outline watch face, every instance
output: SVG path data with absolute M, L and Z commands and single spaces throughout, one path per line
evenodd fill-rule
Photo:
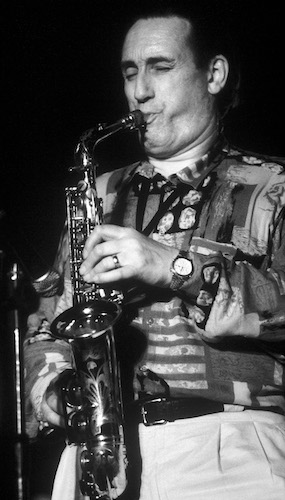
M 187 276 L 191 274 L 193 269 L 193 266 L 191 261 L 187 259 L 182 257 L 178 257 L 173 264 L 174 271 L 178 274 L 182 276 Z

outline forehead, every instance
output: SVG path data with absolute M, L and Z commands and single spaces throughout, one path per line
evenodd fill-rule
M 189 51 L 187 43 L 187 38 L 190 32 L 191 27 L 189 22 L 185 19 L 174 17 L 164 18 L 158 18 L 142 19 L 136 22 L 130 29 L 126 36 L 122 52 L 122 60 L 140 57 L 146 58 L 154 57 L 162 54 L 180 58 L 182 54 Z

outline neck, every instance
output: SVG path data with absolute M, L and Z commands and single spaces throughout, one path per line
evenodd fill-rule
M 189 145 L 189 148 L 169 158 L 161 160 L 149 156 L 149 162 L 153 165 L 156 172 L 168 177 L 168 176 L 176 173 L 186 167 L 190 167 L 195 164 L 198 160 L 208 152 L 218 135 L 218 128 L 216 122 L 210 124 L 199 137 L 199 139 L 193 143 Z

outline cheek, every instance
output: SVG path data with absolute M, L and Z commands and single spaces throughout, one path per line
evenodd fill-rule
M 186 90 L 184 85 L 180 85 L 178 82 L 174 85 L 169 87 L 164 90 L 163 95 L 161 92 L 160 96 L 163 100 L 164 107 L 165 113 L 169 118 L 178 119 L 185 116 L 190 113 L 190 109 L 192 112 L 194 106 L 196 106 L 196 99 L 193 99 L 192 95 L 189 95 L 189 86 Z
M 204 107 L 208 101 L 209 96 L 207 88 L 207 80 L 197 76 L 195 77 L 189 77 L 185 76 L 184 78 L 180 78 L 175 82 L 173 82 L 168 90 L 168 94 L 174 109 L 176 108 L 178 112 L 184 115 L 188 113 L 192 114 L 194 110 L 200 109 Z

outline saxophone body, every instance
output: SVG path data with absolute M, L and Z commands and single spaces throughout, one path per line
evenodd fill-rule
M 59 315 L 52 323 L 51 330 L 53 335 L 68 342 L 72 348 L 75 369 L 66 371 L 61 378 L 61 386 L 65 423 L 68 441 L 79 446 L 81 451 L 80 460 L 81 470 L 80 489 L 85 498 L 92 500 L 107 500 L 115 498 L 124 491 L 126 484 L 126 470 L 127 462 L 124 441 L 122 396 L 121 391 L 120 371 L 116 353 L 114 329 L 122 314 L 123 294 L 116 290 L 106 290 L 95 284 L 85 284 L 79 273 L 85 241 L 96 225 L 102 224 L 103 218 L 102 200 L 98 198 L 96 187 L 96 162 L 94 158 L 94 149 L 99 142 L 120 130 L 144 128 L 143 117 L 139 111 L 135 111 L 115 124 L 105 127 L 101 125 L 89 130 L 82 135 L 75 151 L 75 157 L 80 162 L 69 170 L 79 170 L 83 176 L 76 187 L 66 187 L 67 218 L 69 237 L 70 269 L 73 292 L 73 307 Z

